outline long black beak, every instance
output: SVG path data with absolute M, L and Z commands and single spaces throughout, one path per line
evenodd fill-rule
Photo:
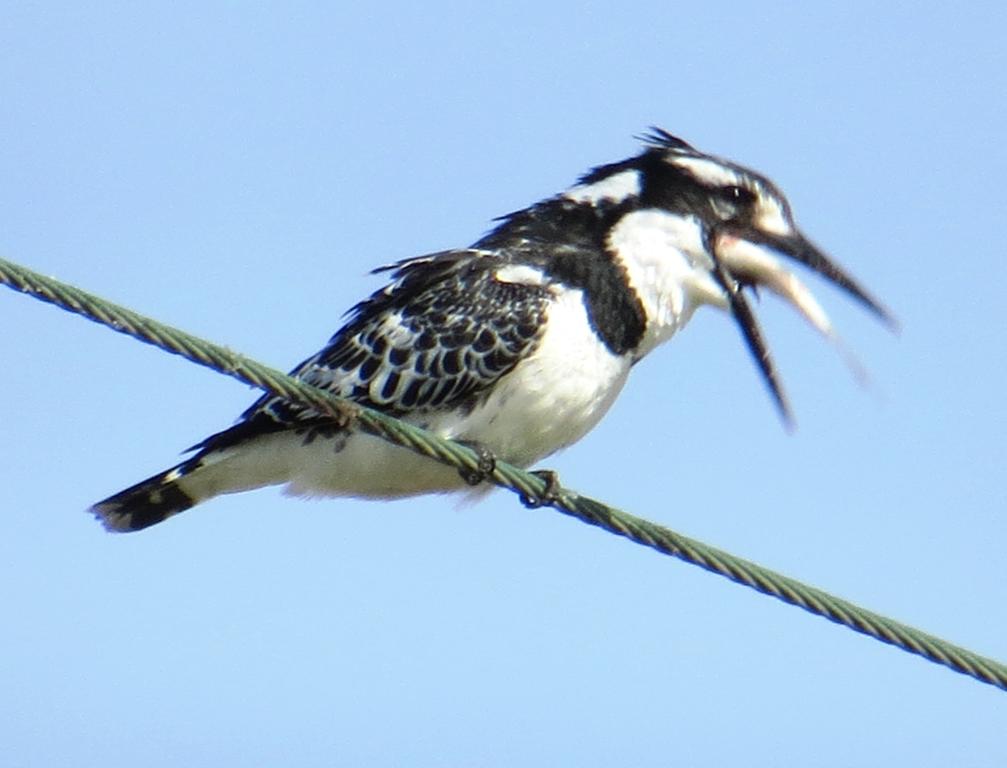
M 794 419 L 775 364 L 755 315 L 743 291 L 746 286 L 763 286 L 787 300 L 818 330 L 833 341 L 837 341 L 827 317 L 810 292 L 770 252 L 799 262 L 848 293 L 892 329 L 897 329 L 898 325 L 891 313 L 799 231 L 784 235 L 753 230 L 733 231 L 726 230 L 713 234 L 711 242 L 715 265 L 714 275 L 726 294 L 731 312 L 775 402 L 785 426 L 790 430 L 794 424 Z
M 799 231 L 795 230 L 794 234 L 786 236 L 756 232 L 746 233 L 745 238 L 752 242 L 761 242 L 776 251 L 806 266 L 849 294 L 875 315 L 892 330 L 898 330 L 898 322 L 890 312 L 855 280 L 827 257 L 825 253 Z

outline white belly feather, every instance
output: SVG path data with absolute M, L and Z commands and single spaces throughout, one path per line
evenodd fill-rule
M 426 428 L 443 437 L 480 443 L 502 459 L 523 467 L 577 441 L 599 422 L 619 393 L 630 369 L 630 358 L 615 356 L 605 347 L 589 325 L 581 290 L 561 289 L 550 307 L 545 330 L 535 351 L 498 382 L 489 397 L 469 413 L 458 411 L 432 412 L 406 420 L 425 423 Z M 283 431 L 210 459 L 206 466 L 181 482 L 193 497 L 235 492 L 268 485 L 284 484 L 288 493 L 301 496 L 345 496 L 390 497 L 467 488 L 456 470 L 361 432 L 333 439 L 318 438 L 304 445 L 303 437 Z M 216 485 L 226 478 L 227 488 Z
M 459 422 L 448 415 L 430 425 L 434 431 L 447 437 L 481 442 L 502 458 L 520 466 L 526 466 L 578 440 L 594 427 L 611 406 L 624 384 L 631 364 L 628 356 L 618 357 L 606 348 L 589 324 L 581 290 L 564 289 L 550 306 L 543 336 L 534 352 L 498 383 L 484 405 Z

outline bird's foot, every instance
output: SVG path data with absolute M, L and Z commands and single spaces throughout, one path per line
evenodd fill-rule
M 530 509 L 551 505 L 557 500 L 560 488 L 559 477 L 555 471 L 551 470 L 533 470 L 529 473 L 544 481 L 545 487 L 541 494 L 536 495 L 524 494 L 520 494 L 520 500 L 523 505 Z
M 493 453 L 485 446 L 477 442 L 461 442 L 476 453 L 478 458 L 476 469 L 458 468 L 459 474 L 465 483 L 471 486 L 476 486 L 490 479 L 496 467 L 496 459 Z

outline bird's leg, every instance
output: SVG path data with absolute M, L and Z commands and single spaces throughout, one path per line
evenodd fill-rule
M 477 467 L 473 470 L 462 468 L 458 469 L 459 474 L 465 483 L 471 486 L 476 486 L 489 479 L 495 470 L 496 466 L 496 459 L 493 453 L 484 445 L 475 441 L 458 441 L 462 444 L 472 449 L 478 456 Z
M 524 494 L 520 494 L 520 500 L 523 505 L 530 509 L 551 505 L 557 500 L 560 488 L 559 477 L 555 471 L 551 470 L 533 470 L 529 473 L 534 475 L 545 482 L 545 488 L 542 493 L 536 496 Z

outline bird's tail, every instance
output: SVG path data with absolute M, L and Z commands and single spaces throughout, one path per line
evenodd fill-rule
M 183 490 L 180 482 L 194 467 L 192 461 L 188 461 L 140 482 L 93 505 L 90 510 L 101 522 L 107 530 L 114 532 L 127 532 L 140 530 L 163 521 L 169 517 L 192 507 L 202 499 L 195 499 Z

